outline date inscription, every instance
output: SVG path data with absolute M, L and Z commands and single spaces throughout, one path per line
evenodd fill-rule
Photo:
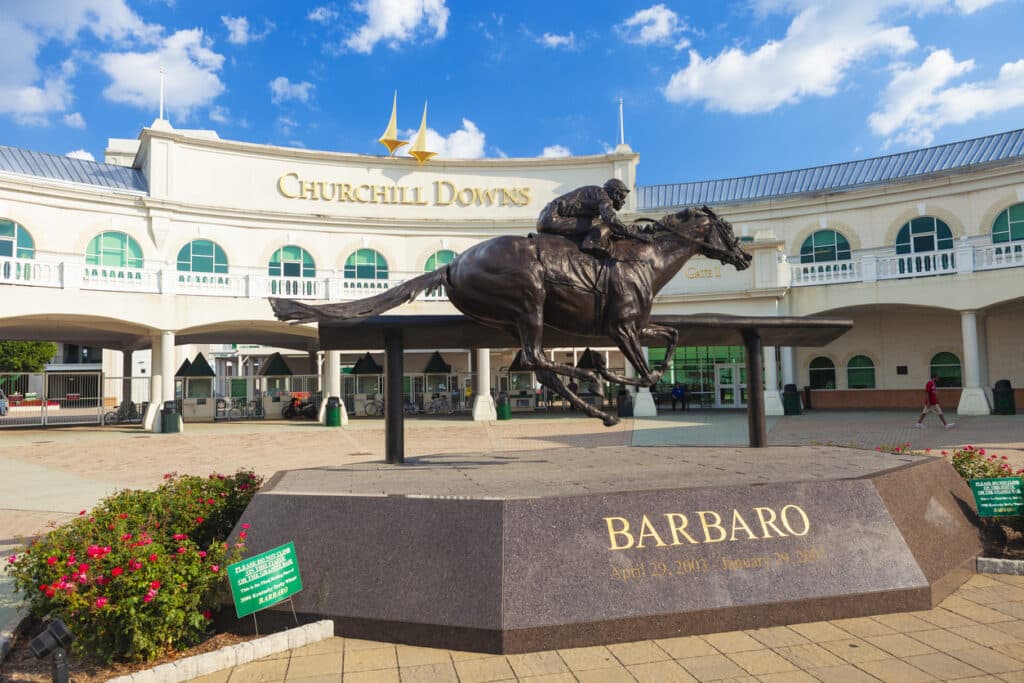
M 752 556 L 721 557 L 711 561 L 704 557 L 643 562 L 624 566 L 610 565 L 610 578 L 614 581 L 629 582 L 686 578 L 716 572 L 758 571 L 772 568 L 776 569 L 827 562 L 828 554 L 825 548 L 820 546 L 812 546 L 791 551 Z

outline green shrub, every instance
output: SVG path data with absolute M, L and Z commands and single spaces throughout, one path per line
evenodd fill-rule
M 165 475 L 165 482 L 155 491 L 125 490 L 104 499 L 96 507 L 34 541 L 7 559 L 7 569 L 36 617 L 63 619 L 76 636 L 75 651 L 105 660 L 148 661 L 197 643 L 210 628 L 209 622 L 227 587 L 225 566 L 241 558 L 246 531 L 230 549 L 225 540 L 262 482 L 253 472 L 240 471 L 233 475 L 187 476 Z

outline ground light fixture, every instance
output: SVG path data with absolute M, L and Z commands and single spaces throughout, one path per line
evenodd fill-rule
M 41 659 L 52 656 L 52 680 L 56 683 L 67 683 L 69 679 L 69 669 L 65 650 L 76 638 L 61 619 L 57 619 L 49 623 L 45 631 L 44 631 L 29 643 L 29 649 L 36 658 Z

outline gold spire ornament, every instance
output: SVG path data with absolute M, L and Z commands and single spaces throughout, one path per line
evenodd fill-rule
M 396 118 L 397 110 L 397 91 L 395 91 L 393 104 L 393 108 L 388 126 L 378 141 L 385 146 L 389 151 L 389 155 L 393 156 L 396 151 L 409 143 L 398 138 Z
M 415 158 L 421 166 L 425 162 L 437 154 L 437 152 L 431 152 L 426 149 L 426 123 L 427 105 L 425 102 L 421 125 L 414 141 L 409 150 L 409 154 Z

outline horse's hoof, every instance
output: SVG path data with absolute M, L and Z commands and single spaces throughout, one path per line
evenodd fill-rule
M 615 425 L 620 422 L 619 418 L 615 416 L 608 415 L 603 418 L 603 425 L 606 427 L 610 427 Z

